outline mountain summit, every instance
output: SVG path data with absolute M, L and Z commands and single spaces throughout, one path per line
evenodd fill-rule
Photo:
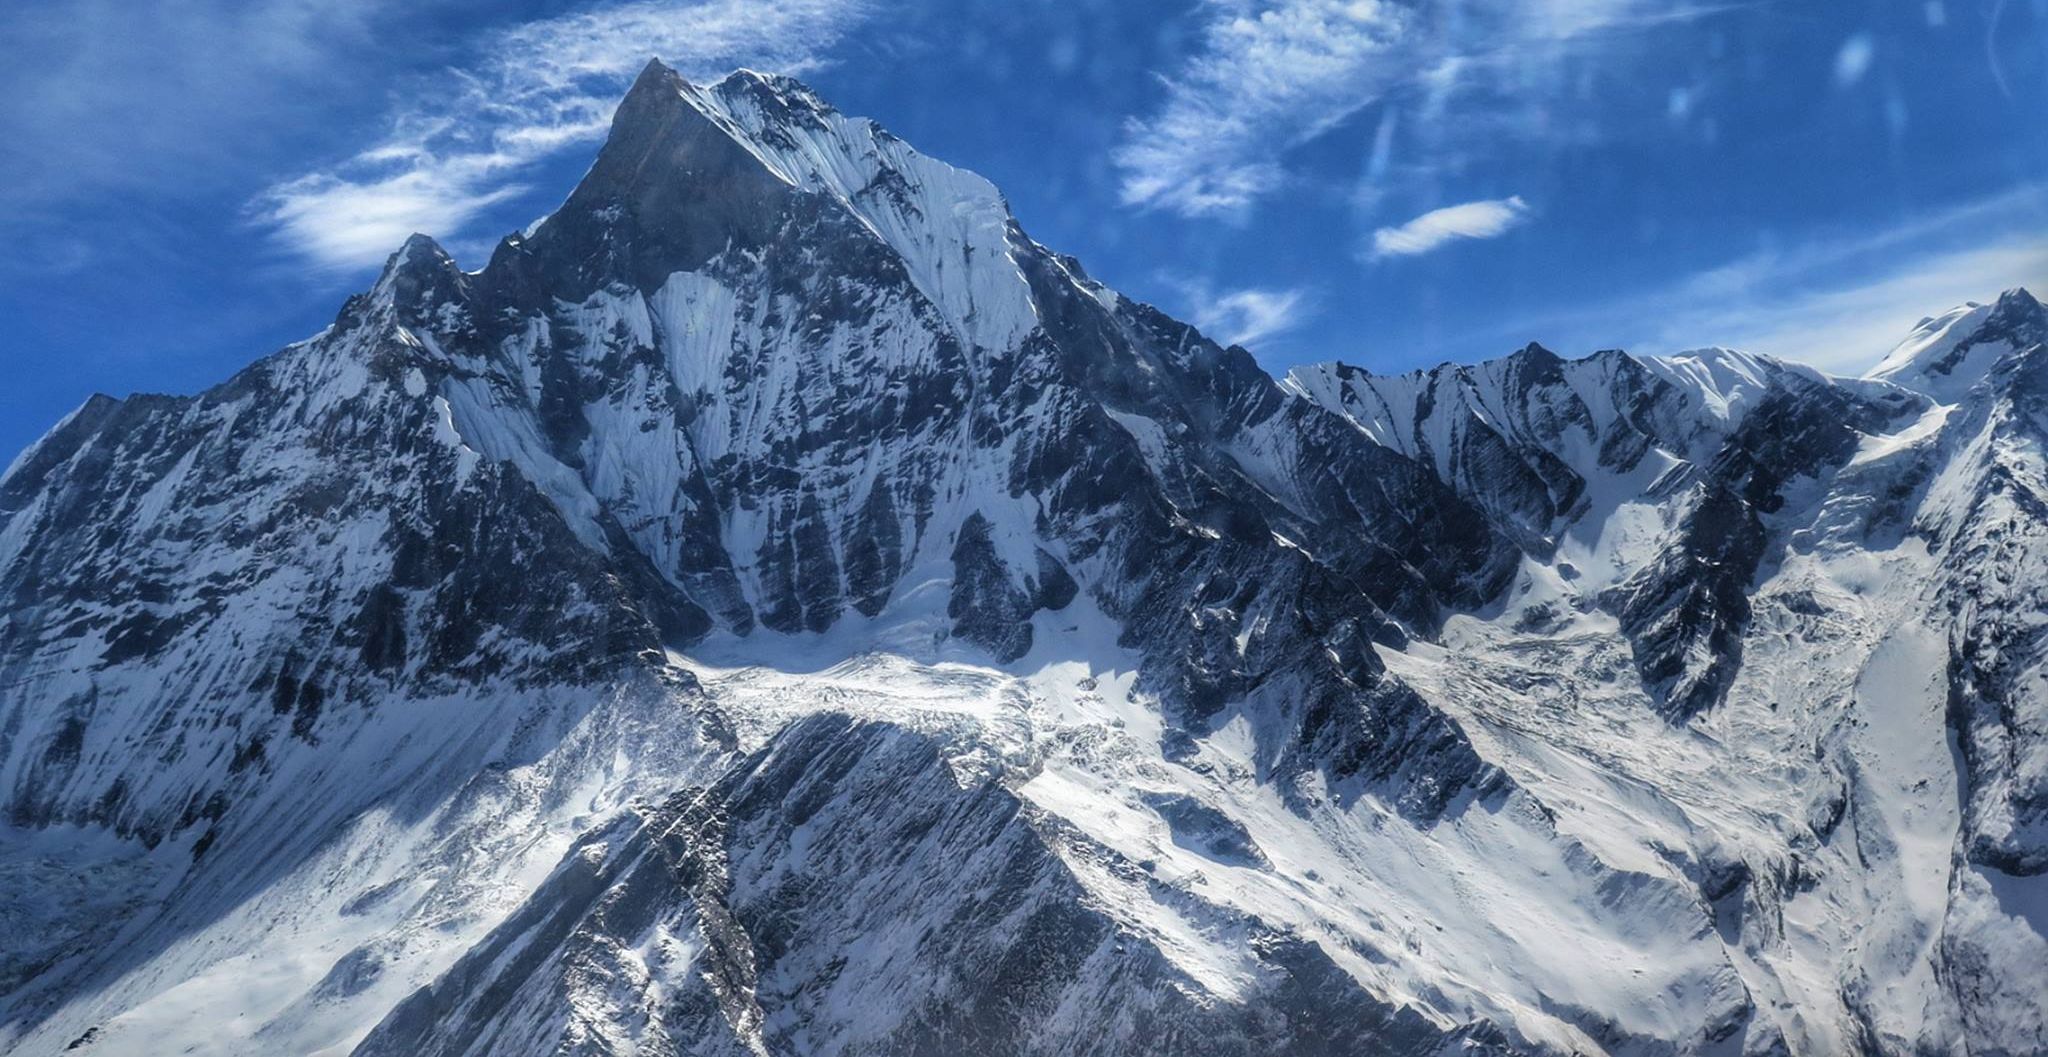
M 2048 308 L 2022 287 L 2004 292 L 1993 304 L 1983 305 L 1972 302 L 1922 322 L 1909 337 L 1900 343 L 1867 377 L 1891 381 L 1953 403 L 2013 353 L 2048 341 Z
M 1387 377 L 1336 363 L 1273 379 L 1248 354 L 1118 294 L 1027 236 L 994 187 L 828 105 L 795 80 L 745 71 L 703 87 L 654 62 L 636 80 L 593 167 L 558 210 L 466 273 L 428 236 L 413 236 L 329 327 L 196 396 L 90 400 L 0 477 L 0 921 L 0 1047 L 13 1053 L 700 1054 L 2018 1053 L 2048 1047 L 2042 879 L 2048 872 L 2042 609 L 2048 548 L 2040 305 L 2021 293 L 1929 323 L 1866 381 L 1736 352 L 1566 360 L 1534 344 L 1501 360 Z

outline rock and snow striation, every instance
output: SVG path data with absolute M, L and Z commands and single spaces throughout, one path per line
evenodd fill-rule
M 745 72 L 702 87 L 652 63 L 629 92 L 592 170 L 559 210 L 470 273 L 417 235 L 327 329 L 195 397 L 93 398 L 0 477 L 0 1047 L 16 1053 L 706 1054 L 2017 1053 L 2048 1048 L 2048 621 L 2048 396 L 2041 305 L 2023 291 L 1930 321 L 1865 381 L 1729 351 L 1566 361 L 1536 346 L 1497 361 L 1388 378 L 1335 364 L 1272 379 L 1247 355 L 1113 292 L 1026 236 L 996 190 L 781 78 Z

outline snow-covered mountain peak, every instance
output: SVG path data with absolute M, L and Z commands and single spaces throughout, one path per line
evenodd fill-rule
M 1755 401 L 1791 377 L 1813 384 L 1826 384 L 1822 375 L 1811 368 L 1768 356 L 1725 347 L 1711 346 L 1660 356 L 1642 356 L 1637 359 L 1654 373 L 1698 396 L 1701 407 L 1731 428 L 1739 423 L 1744 413 Z
M 843 115 L 795 79 L 740 71 L 720 82 L 704 96 L 794 184 L 840 202 L 901 255 L 915 282 L 971 344 L 992 349 L 1012 348 L 1035 325 L 1028 286 L 1011 253 L 1021 234 L 1000 191 L 985 178 L 924 155 L 871 120 Z
M 757 248 L 774 234 L 798 189 L 751 137 L 707 102 L 708 94 L 659 62 L 647 65 L 615 111 L 610 131 L 590 170 L 559 209 L 523 235 L 502 242 L 489 268 L 500 284 L 520 289 L 547 285 L 575 300 L 613 283 L 651 293 L 676 271 L 697 270 L 726 250 Z
M 2048 312 L 2048 302 L 2044 302 L 2026 287 L 2015 287 L 2001 293 L 1995 305 L 1999 311 L 2013 313 L 2016 318 L 2028 318 L 2037 319 Z
M 402 266 L 410 267 L 438 263 L 452 259 L 442 246 L 431 236 L 417 231 L 409 235 L 398 251 L 388 258 L 385 268 L 387 273 Z
M 751 127 L 758 132 L 765 131 L 771 123 L 789 129 L 805 126 L 818 126 L 830 117 L 841 116 L 837 108 L 808 85 L 798 79 L 784 74 L 740 68 L 702 89 L 705 94 L 731 108 L 748 104 L 762 116 L 763 121 Z
M 593 257 L 616 266 L 591 269 L 589 288 L 620 280 L 651 294 L 674 272 L 699 270 L 718 252 L 756 250 L 777 218 L 790 208 L 840 210 L 889 248 L 914 283 L 966 345 L 994 350 L 1012 349 L 1037 325 L 1028 284 L 1012 253 L 1024 240 L 999 190 L 980 176 L 927 157 L 868 119 L 848 117 L 795 79 L 742 69 L 709 86 L 696 85 L 656 60 L 642 72 L 619 107 L 600 158 L 567 203 L 526 237 L 502 246 L 578 261 Z M 793 205 L 792 195 L 820 200 L 810 206 Z
M 437 311 L 439 306 L 461 302 L 470 277 L 461 271 L 450 254 L 433 237 L 415 232 L 389 258 L 368 297 L 373 303 L 393 307 L 408 322 L 417 321 L 421 312 Z
M 2013 288 L 1988 305 L 1970 301 L 1924 321 L 1864 377 L 1890 382 L 1928 395 L 1945 404 L 1954 404 L 2007 356 L 2036 346 L 2048 339 L 2048 309 L 2026 288 Z
M 1448 364 L 1398 375 L 1380 375 L 1338 363 L 1301 368 L 1289 373 L 1289 388 L 1342 417 L 1377 443 L 1430 466 L 1449 487 L 1488 510 L 1528 546 L 1543 554 L 1558 545 L 1560 531 L 1598 505 L 1602 518 L 1619 496 L 1646 486 L 1675 465 L 1710 452 L 1725 424 L 1699 414 L 1704 397 L 1625 353 L 1608 350 L 1570 361 L 1534 343 L 1511 354 L 1476 364 Z

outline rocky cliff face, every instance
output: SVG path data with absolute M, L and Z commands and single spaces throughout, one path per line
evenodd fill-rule
M 2041 306 L 2023 293 L 1924 326 L 1870 381 L 1849 382 L 1740 352 L 1564 360 L 1536 346 L 1496 362 L 1389 378 L 1334 364 L 1275 381 L 1247 355 L 1115 293 L 1025 235 L 995 190 L 780 78 L 743 72 L 705 88 L 652 64 L 630 91 L 594 167 L 559 210 L 471 273 L 417 235 L 327 329 L 198 396 L 91 400 L 0 477 L 0 794 L 6 797 L 0 949 L 0 1039 L 17 1052 L 419 1053 L 1644 1053 L 2022 1050 L 2041 1043 L 2044 755 L 2040 753 Z

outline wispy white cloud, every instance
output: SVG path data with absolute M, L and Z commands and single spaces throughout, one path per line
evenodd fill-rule
M 602 137 L 625 82 L 651 57 L 659 57 L 691 76 L 710 76 L 736 65 L 761 65 L 795 73 L 810 67 L 867 8 L 867 0 L 698 0 L 688 3 L 636 0 L 494 30 L 474 46 L 478 62 L 449 72 L 439 90 L 419 93 L 391 115 L 388 136 L 338 165 L 298 176 L 269 188 L 254 204 L 255 217 L 288 245 L 320 265 L 343 268 L 375 263 L 415 230 L 455 239 L 486 209 L 525 190 L 520 174 L 544 158 Z
M 1846 88 L 1852 86 L 1861 80 L 1868 71 L 1875 57 L 1875 42 L 1870 33 L 1856 33 L 1845 40 L 1838 51 L 1834 64 L 1834 78 L 1838 86 Z
M 1157 274 L 1158 281 L 1174 292 L 1175 313 L 1193 324 L 1208 337 L 1226 345 L 1251 346 L 1280 337 L 1309 320 L 1317 306 L 1314 293 L 1309 288 L 1276 286 L 1230 287 L 1218 285 L 1212 277 L 1166 271 Z
M 1290 0 L 1268 4 L 1213 2 L 1200 56 L 1167 82 L 1167 101 L 1160 114 L 1131 124 L 1114 161 L 1124 171 L 1123 196 L 1127 203 L 1161 205 L 1192 215 L 1236 208 L 1280 184 L 1279 153 L 1355 111 L 1391 86 L 1414 60 L 1400 57 L 1399 46 L 1414 35 L 1412 12 L 1371 0 Z
M 1391 0 L 1208 0 L 1199 46 L 1182 68 L 1165 77 L 1166 100 L 1156 113 L 1130 122 L 1113 160 L 1121 171 L 1124 201 L 1194 215 L 1234 212 L 1284 184 L 1283 154 L 1405 87 L 1435 97 L 1437 107 L 1471 80 L 1508 75 L 1523 81 L 1528 70 L 1545 68 L 1558 48 L 1606 30 L 1698 16 L 1704 8 L 1645 0 L 1489 0 L 1444 6 Z
M 1380 257 L 1415 255 L 1431 252 L 1454 240 L 1495 238 L 1524 223 L 1529 215 L 1529 208 L 1519 195 L 1503 199 L 1474 201 L 1432 210 L 1398 226 L 1378 228 L 1372 236 L 1373 256 Z
M 1225 344 L 1250 346 L 1288 331 L 1300 323 L 1308 307 L 1308 297 L 1304 290 L 1246 288 L 1215 294 L 1204 293 L 1196 299 L 1193 319 L 1198 329 Z
M 1668 352 L 1709 341 L 1803 362 L 1832 373 L 1857 376 L 1871 368 L 1922 319 L 1968 301 L 1985 301 L 2016 285 L 2048 290 L 2048 240 L 2016 238 L 1987 246 L 1931 253 L 1877 273 L 1783 297 L 1763 294 L 1675 312 L 1636 347 L 1645 351 Z
M 135 0 L 42 0 L 9 5 L 0 37 L 0 161 L 0 226 L 33 222 L 49 209 L 108 193 L 149 195 L 165 186 L 220 186 L 234 178 L 237 160 L 284 131 L 323 119 L 327 102 L 357 89 L 362 56 L 378 37 L 412 14 L 434 7 L 438 0 L 401 5 L 391 0 L 181 0 L 175 3 L 142 3 Z
M 1570 311 L 1517 320 L 1487 331 L 1489 344 L 1537 339 L 1569 349 L 1620 347 L 1647 353 L 1667 353 L 1710 344 L 1742 348 L 1808 364 L 1837 374 L 1858 375 L 1874 365 L 1923 318 L 1970 300 L 1986 300 L 2015 285 L 2048 291 L 2048 187 L 2035 185 L 1912 217 L 1880 229 L 1811 241 L 1794 247 L 1760 251 L 1623 298 Z

